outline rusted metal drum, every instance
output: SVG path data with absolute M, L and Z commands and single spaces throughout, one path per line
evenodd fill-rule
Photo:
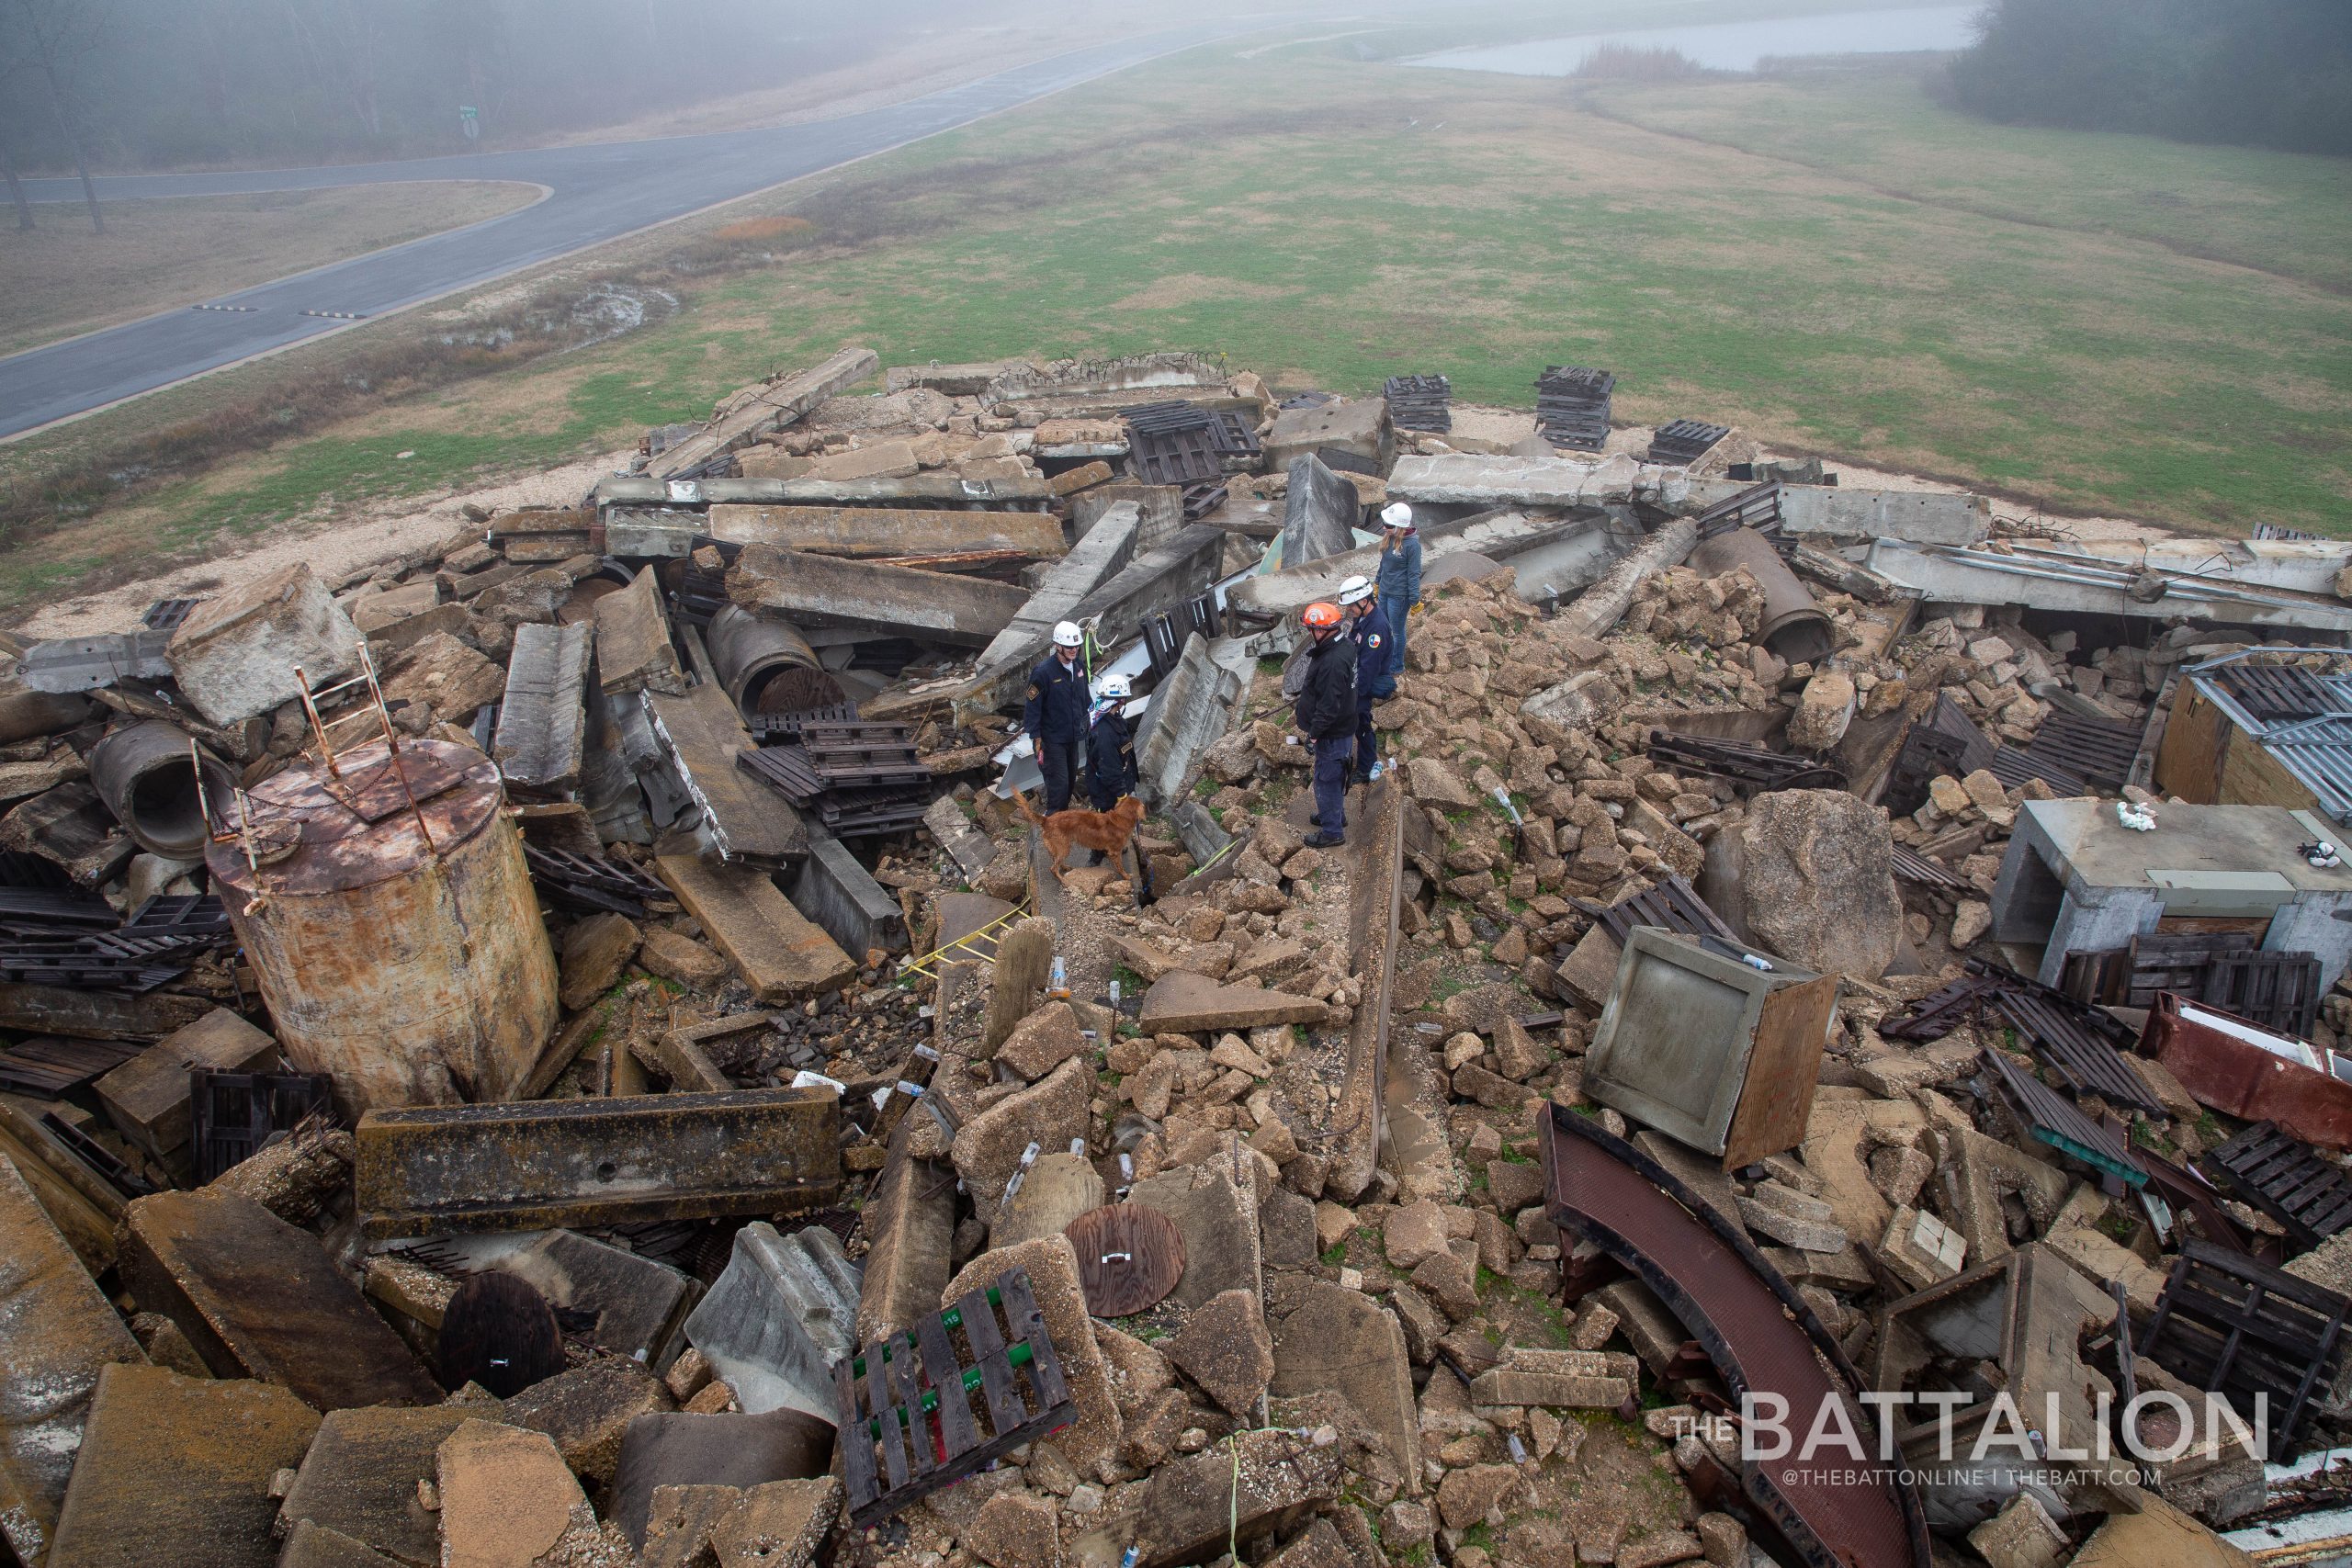
M 379 740 L 341 755 L 334 773 L 313 759 L 303 761 L 252 790 L 247 813 L 225 812 L 234 835 L 209 846 L 207 863 L 268 1004 L 281 1045 L 297 1068 L 331 1076 L 339 1105 L 353 1115 L 370 1109 L 513 1099 L 531 1071 L 559 1021 L 557 968 L 516 831 L 506 817 L 496 765 L 470 748 L 433 739 L 402 739 L 395 758 Z

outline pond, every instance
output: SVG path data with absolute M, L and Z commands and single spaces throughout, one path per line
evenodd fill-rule
M 1606 47 L 1677 51 L 1705 69 L 1750 73 L 1765 58 L 1962 50 L 1974 44 L 1974 21 L 1984 6 L 1973 4 L 1897 9 L 1858 10 L 1737 22 L 1616 30 L 1555 39 L 1445 51 L 1412 60 L 1410 64 L 1532 75 L 1570 76 L 1594 51 Z

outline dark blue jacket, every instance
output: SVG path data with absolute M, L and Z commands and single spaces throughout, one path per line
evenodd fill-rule
M 1310 739 L 1324 739 L 1353 736 L 1357 727 L 1354 685 L 1356 658 L 1354 644 L 1344 635 L 1335 634 L 1313 651 L 1304 689 L 1295 705 L 1295 720 L 1302 732 Z
M 1109 810 L 1120 796 L 1134 794 L 1136 778 L 1132 733 L 1126 720 L 1114 705 L 1093 721 L 1089 736 L 1088 792 L 1099 810 Z
M 1356 702 L 1360 708 L 1395 694 L 1396 683 L 1392 668 L 1394 652 L 1388 619 L 1378 604 L 1350 625 L 1349 634 L 1357 648 Z
M 1044 660 L 1033 670 L 1023 711 L 1023 730 L 1041 743 L 1074 744 L 1085 739 L 1090 695 L 1082 660 L 1065 666 L 1057 654 L 1049 652 Z

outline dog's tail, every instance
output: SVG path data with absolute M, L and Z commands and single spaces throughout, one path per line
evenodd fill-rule
M 1022 814 L 1033 824 L 1042 829 L 1045 825 L 1045 820 L 1028 802 L 1024 793 L 1015 789 L 1012 794 L 1012 799 Z

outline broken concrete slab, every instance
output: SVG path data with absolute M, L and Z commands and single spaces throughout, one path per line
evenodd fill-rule
M 706 428 L 658 454 L 647 468 L 648 478 L 657 481 L 692 478 L 708 471 L 725 457 L 760 436 L 795 423 L 842 389 L 874 375 L 880 367 L 879 356 L 869 348 L 846 346 L 814 367 L 744 389 L 721 400 Z
M 1236 1434 L 1227 1444 L 1163 1463 L 1150 1476 L 1143 1502 L 1139 1537 L 1140 1568 L 1170 1568 L 1210 1560 L 1220 1553 L 1229 1535 L 1238 1533 L 1245 1540 L 1268 1532 L 1282 1533 L 1296 1528 L 1322 1503 L 1338 1495 L 1344 1477 L 1340 1444 L 1319 1447 L 1287 1431 L 1250 1430 Z
M 113 814 L 90 782 L 79 780 L 62 784 L 19 803 L 0 818 L 0 848 L 40 857 L 58 866 L 76 884 L 94 887 L 110 881 L 127 865 L 137 850 L 136 842 L 119 829 Z
M 1022 612 L 1029 596 L 1017 588 L 984 580 L 869 562 L 857 562 L 760 544 L 746 546 L 727 576 L 731 601 L 750 611 L 782 615 L 801 626 L 841 628 L 882 637 L 905 637 L 982 649 Z
M 603 1488 L 615 1478 L 627 1428 L 639 1417 L 671 1413 L 676 1404 L 665 1383 L 650 1368 L 629 1357 L 598 1356 L 526 1387 L 505 1401 L 501 1419 L 513 1426 L 545 1434 L 553 1440 L 566 1465 L 581 1479 Z
M 1182 1307 L 1197 1307 L 1228 1290 L 1261 1291 L 1262 1282 L 1261 1237 L 1257 1221 L 1253 1178 L 1244 1175 L 1238 1179 L 1221 1161 L 1205 1165 L 1175 1167 L 1133 1183 L 1127 1201 L 1165 1214 L 1175 1225 L 1185 1245 L 1185 1266 L 1169 1297 Z
M 638 927 L 625 916 L 602 910 L 578 920 L 565 933 L 560 956 L 560 999 L 566 1011 L 578 1011 L 591 1007 L 616 984 L 642 941 Z
M 830 1089 L 810 1088 L 375 1111 L 363 1117 L 356 1133 L 356 1195 L 364 1234 L 375 1239 L 447 1232 L 577 1228 L 662 1219 L 776 1213 L 832 1201 L 840 1183 L 839 1098 Z
M 280 1519 L 290 1526 L 301 1522 L 331 1530 L 403 1562 L 427 1568 L 438 1563 L 438 1520 L 421 1505 L 419 1483 L 434 1480 L 439 1446 L 468 1420 L 497 1417 L 498 1406 L 494 1404 L 441 1404 L 423 1408 L 383 1407 L 341 1410 L 325 1415 L 280 1507 Z
M 846 954 L 860 961 L 871 952 L 903 952 L 908 945 L 904 914 L 898 902 L 840 840 L 813 824 L 808 828 L 809 848 L 791 884 L 790 902 L 830 935 Z
M 607 1514 L 629 1538 L 645 1542 L 650 1558 L 658 1495 L 670 1489 L 737 1491 L 773 1482 L 820 1476 L 830 1461 L 834 1440 L 832 1425 L 785 1408 L 761 1415 L 678 1413 L 639 1416 L 624 1438 Z M 688 1568 L 709 1568 L 707 1560 L 688 1559 Z
M 591 1315 L 589 1342 L 617 1356 L 638 1359 L 657 1371 L 666 1369 L 683 1342 L 684 1320 L 704 1293 L 702 1282 L 669 1264 L 569 1230 L 556 1229 L 529 1239 L 525 1246 L 503 1250 L 487 1265 L 530 1281 L 557 1310 Z M 443 1247 L 465 1250 L 461 1237 L 443 1239 Z
M 500 701 L 504 687 L 505 671 L 453 634 L 440 634 L 420 640 L 404 654 L 381 685 L 386 703 L 394 709 L 411 704 L 441 719 L 462 725 L 469 724 L 481 706 Z M 364 712 L 350 721 L 369 731 L 379 728 L 379 722 Z
M 187 1178 L 192 1172 L 189 1071 L 192 1067 L 241 1074 L 276 1071 L 279 1054 L 276 1041 L 232 1011 L 217 1008 L 100 1077 L 93 1088 L 119 1133 L 164 1168 Z
M 144 1363 L 137 1343 L 8 1157 L 0 1157 L 0 1537 L 27 1562 L 38 1562 L 53 1531 L 94 1392 L 106 1365 Z
M 2352 631 L 2352 607 L 2333 599 L 2248 586 L 2231 576 L 2132 566 L 2086 552 L 2021 542 L 2002 551 L 1879 539 L 1871 545 L 1863 565 L 1930 600 L 1973 605 L 2009 605 L 2075 615 L 2113 615 L 2165 621 L 2193 619 L 2231 625 L 2324 631 Z
M 1217 1292 L 1194 1309 L 1182 1329 L 1168 1341 L 1166 1355 L 1231 1416 L 1243 1416 L 1252 1412 L 1274 1375 L 1275 1360 L 1272 1337 L 1265 1325 L 1258 1290 L 1238 1288 Z
M 399 1560 L 381 1554 L 356 1539 L 306 1520 L 298 1520 L 288 1532 L 276 1568 L 398 1568 Z
M 1061 558 L 1068 548 L 1059 519 L 1042 512 L 821 506 L 712 505 L 707 513 L 707 533 L 723 544 L 758 544 L 852 559 L 888 558 L 912 565 L 928 557 L 985 555 L 1012 559 L 1046 560 Z
M 1263 450 L 1269 470 L 1289 469 L 1300 458 L 1328 450 L 1357 457 L 1374 473 L 1387 472 L 1393 454 L 1393 430 L 1385 399 L 1339 399 L 1306 407 L 1278 411 L 1264 440 Z
M 809 1568 L 841 1512 L 845 1492 L 839 1478 L 826 1476 L 764 1483 L 747 1489 L 734 1508 L 715 1523 L 708 1540 L 718 1568 Z
M 800 913 L 767 875 L 752 869 L 720 865 L 698 856 L 662 855 L 654 862 L 657 874 L 704 928 L 706 936 L 739 968 L 755 998 L 768 1005 L 796 1000 L 837 989 L 856 973 L 857 964 L 831 937 Z
M 1361 1292 L 1318 1280 L 1306 1286 L 1293 1311 L 1273 1325 L 1275 1371 L 1268 1393 L 1277 1397 L 1308 1394 L 1329 1388 L 1340 1393 L 1386 1445 L 1408 1495 L 1419 1495 L 1422 1487 L 1419 1418 L 1404 1335 L 1395 1314 Z
M 1825 537 L 1853 541 L 1893 539 L 1917 545 L 1974 546 L 1983 542 L 1991 531 L 1990 507 L 1984 498 L 1966 492 L 1923 490 L 1889 491 L 1859 486 L 1784 484 L 1779 492 L 1780 533 L 1784 536 Z M 1745 481 L 1706 479 L 1691 480 L 1686 507 L 1696 514 L 1755 487 Z
M 1063 1151 L 1044 1153 L 1029 1170 L 1009 1207 L 994 1217 L 989 1231 L 990 1246 L 1002 1247 L 1068 1232 L 1069 1225 L 1081 1215 L 1105 1204 L 1109 1191 L 1102 1177 L 1084 1157 Z
M 1663 470 L 1620 455 L 1590 463 L 1565 457 L 1533 457 L 1446 454 L 1400 457 L 1388 474 L 1389 498 L 1419 505 L 1567 508 L 1658 498 L 1668 483 Z
M 462 1423 L 435 1453 L 442 1568 L 533 1568 L 564 1543 L 584 1517 L 593 1530 L 594 1519 L 582 1491 L 548 1436 L 478 1418 Z
M 1080 603 L 1131 563 L 1137 547 L 1140 513 L 1131 502 L 1110 507 L 1088 528 L 1066 555 L 1045 571 L 1035 592 L 980 653 L 972 684 L 959 698 L 959 712 L 973 714 L 992 710 L 1018 692 L 1049 645 L 1051 628 L 1060 621 L 1071 618 Z
M 588 625 L 553 626 L 533 623 L 517 626 L 491 753 L 510 787 L 568 797 L 578 789 L 585 757 L 587 721 L 584 694 L 594 650 L 594 627 Z
M 795 806 L 738 766 L 738 757 L 756 745 L 734 705 L 718 684 L 706 682 L 679 696 L 650 693 L 640 698 L 644 709 L 686 795 L 699 810 L 713 847 L 722 859 L 771 864 L 797 859 L 808 852 L 808 830 Z
M 967 883 L 976 880 L 995 856 L 995 844 L 974 826 L 952 795 L 942 795 L 926 812 L 922 821 L 941 848 L 945 850 Z
M 1211 1031 L 1243 1031 L 1273 1024 L 1321 1022 L 1325 1007 L 1315 999 L 1250 985 L 1223 986 L 1198 974 L 1181 970 L 1171 972 L 1151 986 L 1143 999 L 1138 1023 L 1148 1032 L 1186 1033 Z
M 831 1421 L 838 1408 L 830 1375 L 835 1363 L 857 1351 L 854 1324 L 861 1286 L 860 1274 L 829 1228 L 810 1225 L 786 1236 L 766 1222 L 753 1222 L 736 1233 L 729 1262 L 685 1324 L 686 1337 L 733 1390 L 740 1408 L 752 1415 L 786 1407 Z
M 1310 452 L 1289 460 L 1280 559 L 1283 569 L 1300 567 L 1355 548 L 1354 534 L 1363 510 L 1355 487 L 1334 473 Z
M 1072 1058 L 1035 1083 L 1015 1091 L 968 1119 L 956 1132 L 952 1147 L 952 1160 L 980 1213 L 987 1218 L 1001 1211 L 1008 1183 L 1018 1169 L 1024 1149 L 1033 1142 L 1044 1149 L 1063 1148 L 1086 1135 L 1089 1102 L 1096 1083 L 1092 1061 Z
M 268 1488 L 277 1471 L 299 1464 L 320 1423 L 320 1415 L 283 1387 L 246 1380 L 215 1381 L 187 1378 L 161 1367 L 109 1365 L 102 1371 L 45 1568 L 154 1568 L 159 1543 L 168 1543 L 173 1568 L 273 1568 L 278 1551 L 271 1530 L 277 1508 Z
M 313 1236 L 285 1223 L 248 1198 L 210 1190 L 197 1193 L 164 1192 L 134 1201 L 126 1209 L 126 1242 L 119 1267 L 140 1306 L 172 1317 L 216 1376 L 280 1383 L 321 1412 L 368 1404 L 418 1404 L 437 1402 L 441 1392 L 405 1345 L 370 1307 Z
M 1163 804 L 1177 798 L 1202 751 L 1226 735 L 1232 722 L 1234 700 L 1245 690 L 1249 676 L 1216 659 L 1216 646 L 1195 632 L 1186 642 L 1177 664 L 1154 693 L 1135 741 L 1137 794 L 1148 803 Z
M 909 1329 L 926 1314 L 934 1310 L 947 1281 L 957 1198 L 953 1167 L 905 1156 L 904 1142 L 913 1127 L 913 1119 L 901 1120 L 893 1136 L 890 1157 L 863 1215 L 869 1246 L 864 1265 L 855 1337 L 862 1346 Z
M 315 690 L 358 670 L 360 634 L 308 565 L 300 562 L 199 604 L 173 635 L 166 654 L 183 694 L 206 722 L 220 727 L 271 711 L 300 694 L 304 682 Z
M 649 690 L 675 695 L 688 689 L 684 670 L 673 643 L 656 571 L 650 566 L 640 570 L 624 589 L 598 597 L 594 607 L 597 676 L 601 689 L 609 696 Z

